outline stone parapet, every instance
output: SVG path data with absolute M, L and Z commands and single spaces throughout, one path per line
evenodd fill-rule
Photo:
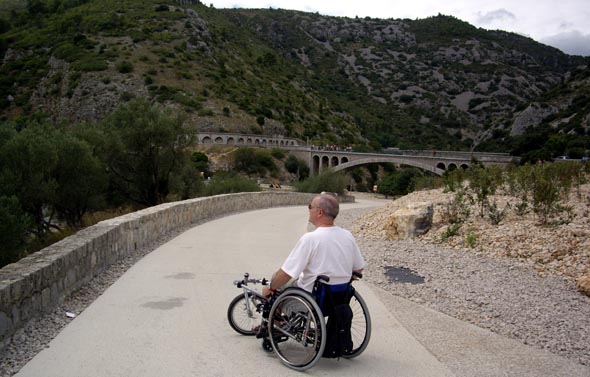
M 83 230 L 0 270 L 0 343 L 2 343 L 29 320 L 55 308 L 70 294 L 92 279 L 112 264 L 142 248 L 147 247 L 171 232 L 189 227 L 192 224 L 200 223 L 234 213 L 273 207 L 300 205 L 307 205 L 315 194 L 284 192 L 258 192 L 221 195 L 163 204 L 101 222 Z

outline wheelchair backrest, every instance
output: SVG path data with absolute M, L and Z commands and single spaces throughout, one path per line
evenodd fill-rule
M 325 317 L 329 316 L 334 306 L 342 304 L 349 304 L 354 293 L 354 289 L 350 283 L 339 284 L 335 285 L 329 285 L 317 280 L 314 286 L 312 294 Z

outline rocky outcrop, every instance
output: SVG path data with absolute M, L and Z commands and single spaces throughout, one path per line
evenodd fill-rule
M 417 202 L 413 203 L 409 203 L 406 207 L 399 209 L 393 213 L 386 223 L 384 227 L 388 239 L 410 239 L 425 234 L 429 230 L 432 225 L 433 215 L 433 204 L 429 202 Z
M 540 124 L 547 116 L 557 113 L 559 110 L 551 106 L 542 106 L 537 103 L 533 103 L 517 115 L 514 120 L 511 131 L 511 135 L 522 135 L 526 130 L 529 126 L 535 126 Z

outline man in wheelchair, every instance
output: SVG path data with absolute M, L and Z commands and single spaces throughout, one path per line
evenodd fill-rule
M 328 194 L 323 194 L 315 197 L 308 206 L 309 212 L 309 222 L 316 227 L 314 231 L 304 234 L 299 240 L 279 270 L 274 273 L 269 286 L 263 288 L 262 293 L 268 300 L 277 290 L 281 291 L 290 287 L 298 287 L 312 294 L 318 305 L 323 315 L 331 317 L 335 313 L 333 323 L 338 318 L 348 322 L 344 324 L 350 330 L 350 321 L 352 317 L 348 304 L 353 294 L 353 290 L 350 284 L 353 272 L 360 274 L 365 266 L 365 262 L 354 237 L 350 232 L 333 224 L 339 212 L 339 204 L 336 198 Z M 257 335 L 258 339 L 268 337 L 268 330 L 264 319 Z M 326 357 L 340 357 L 339 353 L 335 355 Z M 332 326 L 329 319 L 328 327 Z M 264 347 L 266 349 L 271 351 L 270 347 Z
M 262 293 L 267 298 L 278 289 L 282 289 L 291 286 L 296 286 L 311 293 L 317 277 L 323 275 L 329 277 L 329 285 L 346 285 L 350 282 L 352 271 L 361 273 L 365 265 L 363 257 L 353 235 L 348 231 L 334 224 L 336 218 L 339 212 L 339 202 L 333 195 L 323 194 L 315 197 L 308 206 L 309 212 L 309 222 L 316 227 L 314 231 L 304 234 L 299 240 L 281 267 L 272 276 L 269 286 L 263 288 Z

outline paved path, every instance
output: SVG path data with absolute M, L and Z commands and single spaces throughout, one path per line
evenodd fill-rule
M 131 268 L 101 296 L 62 331 L 49 345 L 21 370 L 17 376 L 53 377 L 210 376 L 302 376 L 283 366 L 275 356 L 262 351 L 259 340 L 239 335 L 227 325 L 226 312 L 229 303 L 239 292 L 231 283 L 248 271 L 253 276 L 268 277 L 282 262 L 300 235 L 306 231 L 307 209 L 303 206 L 260 210 L 226 217 L 194 227 L 150 253 Z M 360 282 L 355 284 L 367 302 L 373 321 L 373 333 L 368 349 L 355 360 L 322 360 L 305 374 L 316 376 L 465 376 L 518 375 L 505 372 L 513 369 L 502 356 L 490 359 L 485 350 L 488 339 L 494 339 L 499 355 L 503 344 L 509 344 L 521 351 L 516 358 L 525 359 L 531 354 L 548 356 L 557 368 L 569 376 L 590 374 L 566 361 L 505 339 L 387 294 Z M 383 204 L 370 199 L 360 199 L 354 204 L 344 204 L 342 209 Z M 534 357 L 529 364 L 539 363 Z
M 260 210 L 226 217 L 193 228 L 158 248 L 137 263 L 58 335 L 50 345 L 21 370 L 18 376 L 60 377 L 101 376 L 276 376 L 301 375 L 282 366 L 277 358 L 262 351 L 259 340 L 238 335 L 227 325 L 226 312 L 229 301 L 240 292 L 231 283 L 247 270 L 253 276 L 269 276 L 281 263 L 307 226 L 307 210 L 304 206 Z M 354 360 L 321 360 L 308 374 L 312 375 L 371 376 L 439 376 L 452 375 L 428 351 L 409 334 L 365 285 L 357 284 L 371 310 L 374 329 L 370 345 L 362 356 Z M 375 202 L 361 201 L 344 207 L 375 205 Z

